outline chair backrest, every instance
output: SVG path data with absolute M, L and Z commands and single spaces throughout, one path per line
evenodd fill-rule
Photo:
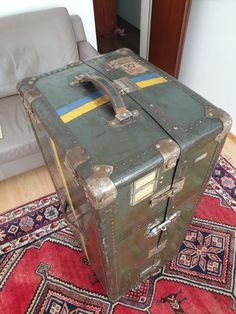
M 73 15 L 69 17 L 71 17 L 71 20 L 75 34 L 76 40 L 78 42 L 85 41 L 87 40 L 83 24 L 82 19 L 77 15 Z
M 74 29 L 72 23 L 71 18 L 65 8 L 54 8 L 46 10 L 33 12 L 0 18 L 0 97 L 8 96 L 16 94 L 16 85 L 18 81 L 26 77 L 37 75 L 66 65 L 66 64 L 79 61 L 79 57 L 76 40 L 79 35 L 75 35 Z M 76 19 L 77 23 L 82 23 L 80 20 Z M 85 35 L 82 31 L 82 37 Z

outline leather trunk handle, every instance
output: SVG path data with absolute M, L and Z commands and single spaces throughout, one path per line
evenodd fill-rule
M 91 82 L 95 85 L 102 89 L 104 93 L 108 96 L 111 103 L 113 107 L 115 114 L 115 118 L 120 122 L 127 120 L 129 120 L 133 117 L 133 113 L 129 111 L 126 107 L 124 102 L 121 96 L 117 91 L 109 80 L 104 77 L 96 75 L 93 75 L 84 74 L 80 75 L 76 75 L 74 80 L 70 82 L 70 86 L 76 86 L 84 83 Z

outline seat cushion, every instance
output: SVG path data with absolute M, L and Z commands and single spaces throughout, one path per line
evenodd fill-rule
M 3 137 L 0 141 L 0 164 L 12 161 L 39 152 L 39 148 L 34 135 L 29 119 L 26 113 L 23 105 L 21 100 L 19 96 L 11 96 L 11 97 L 0 98 L 0 123 Z
M 16 85 L 18 81 L 26 77 L 37 75 L 46 72 L 62 67 L 69 63 L 77 62 L 79 59 L 75 35 L 70 16 L 65 8 L 54 8 L 46 10 L 21 14 L 0 18 L 0 97 L 16 94 Z

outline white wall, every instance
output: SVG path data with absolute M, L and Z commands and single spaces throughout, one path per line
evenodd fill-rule
M 140 26 L 140 56 L 148 60 L 149 56 L 150 36 L 151 25 L 152 7 L 152 0 L 141 0 L 141 7 Z
M 4 16 L 11 15 L 24 12 L 39 10 L 54 7 L 66 7 L 70 15 L 77 14 L 81 16 L 85 29 L 87 38 L 90 43 L 97 49 L 97 44 L 95 28 L 94 15 L 93 4 L 93 0 L 33 0 L 31 1 L 27 0 L 7 0 L 1 1 L 0 10 L 0 16 Z
M 236 135 L 236 0 L 193 0 L 192 5 L 182 60 L 179 79 L 184 83 L 207 99 L 215 105 L 220 107 L 228 112 L 234 120 L 232 131 Z

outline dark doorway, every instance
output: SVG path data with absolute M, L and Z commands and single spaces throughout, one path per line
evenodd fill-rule
M 141 32 L 141 55 L 149 60 L 154 64 L 167 72 L 177 78 L 179 71 L 184 41 L 191 4 L 191 0 L 152 0 L 152 10 L 151 7 L 151 1 L 147 2 L 144 0 L 94 0 L 94 6 L 98 45 L 98 49 L 100 53 L 106 53 L 124 47 L 130 48 L 139 55 L 140 43 L 140 34 Z M 140 21 L 142 24 L 142 29 L 140 30 Z M 139 18 L 142 14 L 142 19 Z M 144 38 L 147 41 L 144 43 Z
M 94 0 L 94 4 L 96 27 L 97 32 L 98 50 L 101 53 L 106 53 L 124 47 L 129 48 L 139 55 L 140 39 L 140 20 L 141 0 L 98 0 Z

